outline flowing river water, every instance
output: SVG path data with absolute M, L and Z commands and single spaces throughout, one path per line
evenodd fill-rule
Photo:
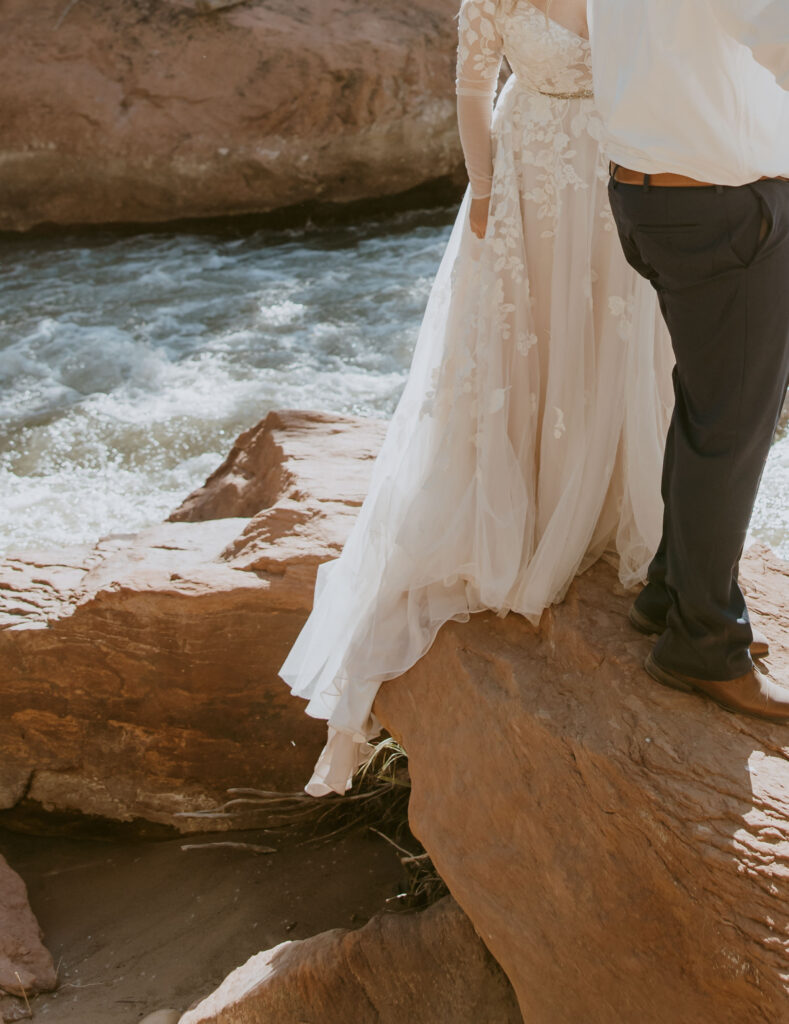
M 78 232 L 0 241 L 0 552 L 90 542 L 110 532 L 131 532 L 162 519 L 221 462 L 236 436 L 274 408 L 309 408 L 385 418 L 391 415 L 404 384 L 420 319 L 456 210 L 415 211 L 347 226 L 308 227 L 296 230 L 244 229 L 236 222 L 208 231 Z M 752 534 L 789 559 L 789 435 L 784 431 L 773 446 L 752 522 Z

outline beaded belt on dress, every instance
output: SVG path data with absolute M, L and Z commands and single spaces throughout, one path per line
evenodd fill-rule
M 552 98 L 569 99 L 581 98 L 582 99 L 592 99 L 594 94 L 592 90 L 583 90 L 576 92 L 565 92 L 557 93 L 538 90 L 541 95 L 547 96 Z

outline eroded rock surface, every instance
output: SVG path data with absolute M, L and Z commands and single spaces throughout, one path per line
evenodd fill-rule
M 0 230 L 24 230 L 36 225 L 166 221 L 177 218 L 265 212 L 311 200 L 342 202 L 390 195 L 460 173 L 462 162 L 456 127 L 454 94 L 455 0 L 245 0 L 122 0 L 109 4 L 94 0 L 5 1 L 0 10 L 0 35 L 6 42 L 0 75 Z
M 38 992 L 51 990 L 56 987 L 57 979 L 52 957 L 42 943 L 42 932 L 28 902 L 27 889 L 22 879 L 8 864 L 4 857 L 0 854 L 0 995 L 3 991 L 18 996 L 30 996 Z
M 708 701 L 661 687 L 642 671 L 650 641 L 633 632 L 625 617 L 629 601 L 610 567 L 601 563 L 575 581 L 564 603 L 547 611 L 538 630 L 514 613 L 503 619 L 486 612 L 443 627 L 429 653 L 406 674 L 381 686 L 374 711 L 409 753 L 412 827 L 476 931 L 513 983 L 524 1020 L 551 1024 L 665 1024 L 789 1024 L 789 729 L 725 712 Z M 316 566 L 340 551 L 364 494 L 386 424 L 316 413 L 281 412 L 243 435 L 221 467 L 162 525 L 67 552 L 18 552 L 0 564 L 0 658 L 4 680 L 0 698 L 0 795 L 8 806 L 25 795 L 53 808 L 199 827 L 175 813 L 220 800 L 231 785 L 300 790 L 325 739 L 325 724 L 307 717 L 275 673 L 310 610 Z M 239 991 L 270 1001 L 324 999 L 344 1007 L 339 977 L 381 948 L 397 951 L 397 977 L 411 977 L 420 940 L 385 937 L 367 949 L 364 929 L 279 947 L 232 975 L 210 1008 L 217 1021 L 246 1020 Z M 742 576 L 754 617 L 772 641 L 771 668 L 778 679 L 789 683 L 789 566 L 754 548 L 743 560 Z M 375 970 L 350 982 L 356 1006 Z M 427 999 L 422 984 L 401 998 Z
M 307 1020 L 322 1024 L 489 1024 L 521 1024 L 522 1020 L 509 982 L 474 931 L 470 921 L 449 896 L 425 911 L 409 915 L 381 913 L 357 930 L 334 929 L 305 940 L 286 942 L 256 955 L 229 975 L 217 990 L 180 1018 L 179 1024 L 245 1024 L 252 1021 L 275 1021 L 279 1024 L 301 1024 Z
M 253 517 L 223 551 L 223 558 L 239 569 L 270 572 L 297 582 L 310 596 L 304 605 L 309 611 L 318 563 L 339 555 L 366 493 L 372 466 L 385 434 L 387 421 L 336 416 L 322 413 L 272 412 L 259 424 L 239 436 L 227 458 L 210 477 L 171 514 L 170 521 L 195 522 L 235 515 Z
M 789 728 L 727 713 L 704 698 L 671 690 L 652 681 L 641 667 L 651 642 L 632 631 L 625 617 L 629 601 L 608 566 L 600 563 L 574 583 L 564 604 L 547 611 L 538 630 L 516 615 L 477 614 L 468 623 L 443 626 L 430 652 L 405 675 L 382 685 L 374 711 L 407 749 L 412 786 L 410 822 L 444 880 L 514 985 L 525 1021 L 546 1024 L 611 1024 L 617 1020 L 645 1024 L 748 1024 L 789 1021 Z M 756 550 L 744 559 L 743 576 L 751 607 L 774 647 L 769 663 L 777 679 L 789 685 L 789 567 Z
M 13 552 L 0 561 L 0 808 L 12 807 L 24 797 L 50 810 L 73 810 L 119 820 L 141 819 L 189 829 L 222 827 L 218 819 L 192 820 L 177 813 L 215 806 L 233 785 L 300 792 L 325 741 L 325 722 L 308 717 L 276 673 L 310 610 L 317 564 L 339 553 L 365 493 L 373 456 L 386 428 L 382 422 L 312 413 L 278 412 L 241 437 L 223 466 L 172 516 L 175 520 L 130 535 L 110 535 L 95 545 L 64 551 Z

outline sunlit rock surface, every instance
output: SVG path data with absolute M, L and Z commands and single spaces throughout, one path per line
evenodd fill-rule
M 385 422 L 317 413 L 279 411 L 242 435 L 223 464 L 166 522 L 135 534 L 107 536 L 94 546 L 60 551 L 11 553 L 0 561 L 0 808 L 13 807 L 23 799 L 50 810 L 77 811 L 123 821 L 138 819 L 190 829 L 222 827 L 221 820 L 180 818 L 177 813 L 212 807 L 235 785 L 300 792 L 326 738 L 325 722 L 308 717 L 277 673 L 311 608 L 317 564 L 339 553 L 365 493 L 374 455 L 383 437 Z
M 641 665 L 650 643 L 627 624 L 629 601 L 608 564 L 599 563 L 573 583 L 565 602 L 548 610 L 536 630 L 519 616 L 481 613 L 442 628 L 429 652 L 406 674 L 381 686 L 374 711 L 409 754 L 412 827 L 478 935 L 509 977 L 525 1020 L 556 1024 L 789 1022 L 789 729 L 724 711 L 701 697 L 666 689 L 647 677 Z M 6 807 L 34 800 L 47 808 L 196 827 L 176 812 L 212 804 L 234 784 L 300 791 L 325 738 L 325 723 L 308 718 L 276 674 L 311 605 L 316 566 L 339 553 L 363 498 L 386 423 L 317 413 L 279 411 L 240 436 L 224 464 L 162 524 L 137 534 L 109 536 L 92 548 L 10 554 L 0 565 L 0 750 L 0 795 Z M 331 935 L 269 952 L 240 975 L 242 988 L 266 978 L 266 1000 L 288 992 L 334 992 L 331 981 L 313 979 L 311 964 L 344 964 L 347 949 L 364 950 L 366 938 Z M 741 574 L 754 618 L 771 640 L 770 669 L 779 681 L 789 682 L 789 567 L 758 547 L 745 554 Z M 408 942 L 397 939 L 409 977 Z M 236 1000 L 235 980 L 224 992 Z
M 449 896 L 425 911 L 411 914 L 380 913 L 358 930 L 334 929 L 305 940 L 286 942 L 256 955 L 230 974 L 218 989 L 181 1017 L 179 1024 L 245 1024 L 252 1021 L 300 1024 L 308 1020 L 328 1024 L 495 1024 L 521 1024 L 521 1018 L 511 986 L 461 910 Z
M 600 563 L 574 582 L 564 603 L 549 610 L 536 630 L 519 616 L 481 613 L 466 623 L 445 625 L 428 654 L 405 675 L 382 685 L 373 709 L 408 752 L 412 790 L 409 813 L 412 828 L 455 897 L 514 985 L 525 1021 L 559 1024 L 634 1022 L 641 1024 L 747 1024 L 789 1021 L 789 728 L 729 713 L 705 699 L 662 687 L 641 668 L 651 642 L 631 630 L 626 617 L 629 602 L 610 567 Z M 744 559 L 742 576 L 755 617 L 772 642 L 771 669 L 776 679 L 789 684 L 789 566 L 755 549 Z
M 119 0 L 115 3 L 9 0 L 0 8 L 0 34 L 7 43 L 0 73 L 0 230 L 23 230 L 37 225 L 164 221 L 181 218 L 265 212 L 309 201 L 344 202 L 386 196 L 459 174 L 462 163 L 456 127 L 454 94 L 455 0 L 272 0 L 235 3 L 224 0 Z

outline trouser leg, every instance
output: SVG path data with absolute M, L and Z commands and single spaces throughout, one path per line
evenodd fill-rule
M 611 188 L 612 207 L 628 261 L 656 286 L 677 359 L 674 375 L 675 405 L 667 440 L 663 474 L 664 530 L 661 544 L 650 568 L 648 590 L 654 598 L 668 597 L 667 627 L 655 646 L 654 657 L 664 667 L 705 679 L 731 679 L 748 671 L 752 664 L 748 648 L 752 638 L 745 601 L 737 581 L 739 560 L 763 469 L 780 413 L 789 373 L 789 183 L 761 182 L 739 188 L 709 189 L 640 188 L 620 185 Z
M 662 532 L 658 548 L 649 565 L 647 575 L 647 584 L 637 597 L 635 603 L 638 609 L 653 621 L 665 623 L 671 604 L 671 597 L 666 586 L 667 561 L 666 540 L 668 528 L 667 517 L 668 497 L 674 462 L 674 424 L 673 417 L 669 424 L 665 444 L 661 483 L 661 494 L 664 510 Z M 676 367 L 672 373 L 675 395 L 677 386 Z

